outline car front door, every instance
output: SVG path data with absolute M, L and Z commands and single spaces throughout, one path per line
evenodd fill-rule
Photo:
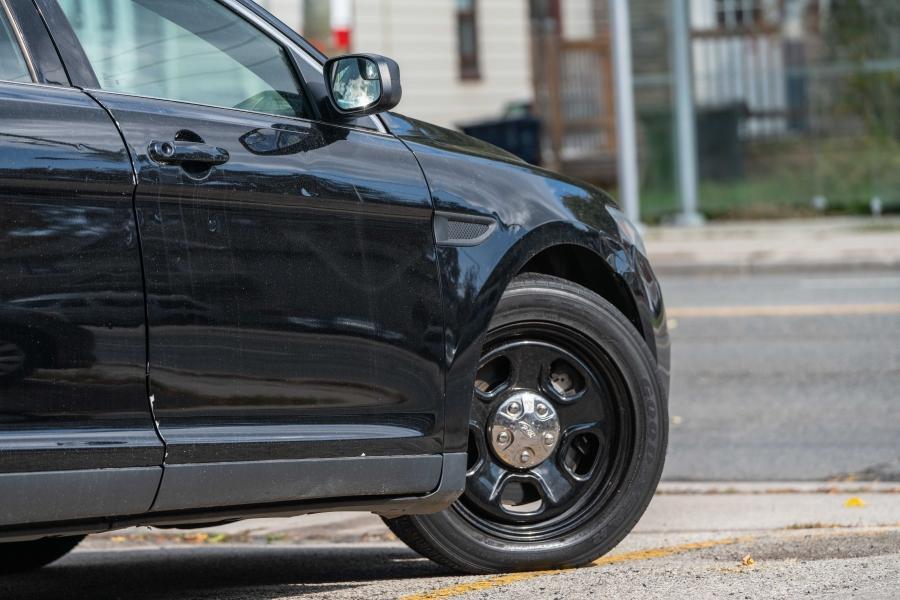
M 160 482 L 164 448 L 154 429 L 146 387 L 145 311 L 138 235 L 132 201 L 134 184 L 131 160 L 114 123 L 105 110 L 84 93 L 68 85 L 61 63 L 32 2 L 0 0 L 0 529 L 68 519 L 104 518 L 147 512 Z
M 137 166 L 136 200 L 148 296 L 150 384 L 156 418 L 166 445 L 166 474 L 154 510 L 332 497 L 427 492 L 436 487 L 441 467 L 443 327 L 428 187 L 414 157 L 400 141 L 378 130 L 324 123 L 300 76 L 297 61 L 312 60 L 236 3 L 213 0 L 121 0 L 111 15 L 94 0 L 41 1 L 55 38 L 80 42 L 59 44 L 68 68 L 117 121 Z

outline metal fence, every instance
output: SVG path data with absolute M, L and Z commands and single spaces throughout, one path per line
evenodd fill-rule
M 900 211 L 900 3 L 877 0 L 691 0 L 691 42 L 701 181 L 700 206 L 708 214 L 739 217 L 838 212 Z M 670 70 L 642 71 L 639 63 L 636 81 L 642 137 L 642 183 L 646 217 L 651 220 L 678 211 L 672 174 L 677 158 L 673 153 L 671 92 L 673 81 Z M 640 103 L 647 98 L 664 100 Z

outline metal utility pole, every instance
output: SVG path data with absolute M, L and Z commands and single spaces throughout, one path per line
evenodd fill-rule
M 638 224 L 640 216 L 640 206 L 638 178 L 637 144 L 631 49 L 630 20 L 628 0 L 610 0 L 610 22 L 613 52 L 618 151 L 618 169 L 619 193 L 624 211 L 631 221 Z
M 697 226 L 704 224 L 704 216 L 698 212 L 698 176 L 696 130 L 696 118 L 694 110 L 694 82 L 692 65 L 690 23 L 690 0 L 670 0 L 672 40 L 672 53 L 676 131 L 676 155 L 678 170 L 678 186 L 682 212 L 676 218 L 676 224 L 687 226 Z

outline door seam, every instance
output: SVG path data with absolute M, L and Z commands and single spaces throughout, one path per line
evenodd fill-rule
M 90 92 L 80 87 L 82 92 L 97 104 L 109 117 L 119 135 L 130 161 L 132 169 L 132 191 L 131 195 L 132 213 L 136 234 L 141 276 L 143 296 L 143 306 L 145 330 L 144 342 L 145 350 L 145 396 L 154 430 L 163 448 L 163 456 L 160 466 L 162 470 L 153 499 L 149 506 L 148 511 L 155 505 L 165 473 L 166 459 L 168 455 L 168 445 L 161 431 L 155 408 L 155 396 L 152 389 L 150 377 L 150 335 L 149 302 L 143 242 L 141 230 L 141 220 L 136 203 L 138 183 L 137 160 L 132 151 L 117 120 L 110 110 Z
M 442 359 L 443 363 L 442 416 L 442 452 L 447 453 L 447 429 L 448 399 L 447 392 L 450 367 L 452 362 L 448 354 L 448 315 L 447 300 L 445 296 L 443 275 L 444 271 L 440 253 L 440 248 L 434 231 L 434 220 L 436 212 L 434 196 L 429 178 L 417 155 L 407 141 L 392 133 L 388 129 L 389 134 L 401 143 L 414 159 L 420 171 L 425 184 L 431 208 L 431 238 L 435 261 L 435 265 L 441 309 L 442 323 Z

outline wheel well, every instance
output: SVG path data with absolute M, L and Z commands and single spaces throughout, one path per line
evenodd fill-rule
M 585 248 L 573 245 L 560 245 L 545 249 L 529 260 L 519 273 L 537 273 L 562 278 L 587 288 L 601 296 L 612 304 L 628 318 L 643 337 L 643 332 L 639 315 L 635 304 L 623 280 L 611 270 L 609 266 L 596 254 Z

